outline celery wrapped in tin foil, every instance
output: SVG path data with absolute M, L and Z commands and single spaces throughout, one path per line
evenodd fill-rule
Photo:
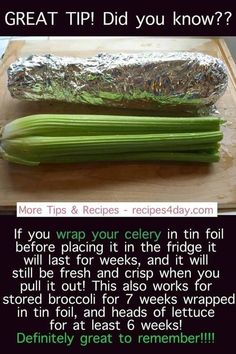
M 148 53 L 124 54 L 101 54 L 87 58 L 59 57 L 52 55 L 32 55 L 27 58 L 20 58 L 8 68 L 8 88 L 13 98 L 36 101 L 49 100 L 107 106 L 153 110 L 163 107 L 174 107 L 185 108 L 209 106 L 215 103 L 218 98 L 224 94 L 227 86 L 227 73 L 226 68 L 222 61 L 216 58 L 199 53 L 185 52 L 167 52 L 159 53 Z

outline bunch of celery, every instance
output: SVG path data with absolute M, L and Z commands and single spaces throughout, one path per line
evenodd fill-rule
M 3 159 L 16 163 L 33 166 L 42 163 L 64 163 L 98 161 L 154 161 L 158 160 L 175 161 L 204 162 L 209 163 L 219 161 L 219 143 L 222 138 L 222 134 L 220 130 L 221 119 L 217 117 L 188 117 L 184 118 L 178 117 L 147 117 L 125 116 L 91 115 L 68 115 L 46 114 L 28 116 L 14 120 L 1 129 L 0 136 L 0 154 Z

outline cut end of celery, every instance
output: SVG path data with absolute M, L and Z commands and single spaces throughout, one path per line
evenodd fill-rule
M 30 161 L 11 155 L 7 154 L 0 146 L 0 158 L 2 158 L 4 160 L 18 164 L 28 166 L 37 166 L 41 163 L 40 162 Z

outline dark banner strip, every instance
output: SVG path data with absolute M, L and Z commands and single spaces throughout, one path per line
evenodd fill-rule
M 226 1 L 220 5 L 211 2 L 202 4 L 198 3 L 185 4 L 176 2 L 173 5 L 170 1 L 154 4 L 150 4 L 146 1 L 136 7 L 133 3 L 120 3 L 116 5 L 102 1 L 93 4 L 89 1 L 75 3 L 71 1 L 57 2 L 56 4 L 48 3 L 37 4 L 31 5 L 21 1 L 16 3 L 9 3 L 1 5 L 0 22 L 0 35 L 29 36 L 85 36 L 89 35 L 96 36 L 123 36 L 127 35 L 136 36 L 191 36 L 232 36 L 236 35 L 235 17 L 235 11 L 230 3 Z

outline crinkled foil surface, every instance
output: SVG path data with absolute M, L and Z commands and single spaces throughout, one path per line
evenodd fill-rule
M 155 109 L 163 105 L 180 106 L 197 106 L 212 105 L 225 92 L 227 85 L 227 69 L 221 60 L 204 54 L 187 52 L 153 53 L 125 54 L 100 54 L 93 57 L 85 58 L 59 57 L 51 55 L 32 55 L 27 58 L 20 58 L 8 68 L 8 88 L 13 98 L 28 100 L 50 100 L 97 105 L 143 109 Z

